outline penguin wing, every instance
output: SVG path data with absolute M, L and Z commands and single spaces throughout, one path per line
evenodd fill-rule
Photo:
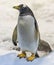
M 12 41 L 15 46 L 17 46 L 17 24 L 16 27 L 14 29 L 12 37 Z
M 36 40 L 38 37 L 40 40 L 40 35 L 37 22 L 34 16 L 33 15 L 35 22 L 34 20 L 35 30 L 35 36 Z

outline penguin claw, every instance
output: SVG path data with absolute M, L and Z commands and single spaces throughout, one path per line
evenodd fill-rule
M 25 58 L 26 56 L 26 54 L 24 53 L 20 53 L 22 54 L 18 54 L 17 57 L 19 57 L 21 60 L 21 58 Z
M 30 61 L 32 62 L 35 58 L 35 55 L 33 54 L 25 60 Z
M 31 62 L 34 60 L 29 60 L 25 59 L 29 62 L 30 61 Z
M 21 57 L 18 58 L 21 59 Z

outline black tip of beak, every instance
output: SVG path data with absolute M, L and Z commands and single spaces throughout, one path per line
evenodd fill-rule
M 15 6 L 12 7 L 15 8 Z

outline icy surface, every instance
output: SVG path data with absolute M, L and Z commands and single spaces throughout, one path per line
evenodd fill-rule
M 21 58 L 23 59 L 19 59 L 15 53 L 11 53 L 1 56 L 0 57 L 0 65 L 54 65 L 54 52 L 52 52 L 52 53 L 45 57 L 35 59 L 35 60 L 31 62 L 26 60 L 27 59 Z

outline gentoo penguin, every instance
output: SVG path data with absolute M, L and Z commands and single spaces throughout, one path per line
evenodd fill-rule
M 23 57 L 26 57 L 26 58 L 28 61 L 31 61 L 35 59 L 35 54 L 36 54 L 38 48 L 39 42 L 40 41 L 40 33 L 39 33 L 39 29 L 38 28 L 37 22 L 31 9 L 27 5 L 21 4 L 19 6 L 15 6 L 13 8 L 17 9 L 17 10 L 19 10 L 19 17 L 18 18 L 17 30 L 16 31 L 18 32 L 15 34 L 16 36 L 15 38 L 16 38 L 15 40 L 13 40 L 15 45 L 17 45 L 15 41 L 16 41 L 16 39 L 18 39 L 18 43 L 21 50 L 22 50 L 22 53 L 18 54 L 18 57 L 23 58 Z M 31 55 L 29 57 L 26 57 L 26 52 L 31 52 Z M 17 35 L 16 34 L 17 34 Z M 13 36 L 14 36 L 14 35 Z M 17 38 L 16 38 L 17 37 Z

